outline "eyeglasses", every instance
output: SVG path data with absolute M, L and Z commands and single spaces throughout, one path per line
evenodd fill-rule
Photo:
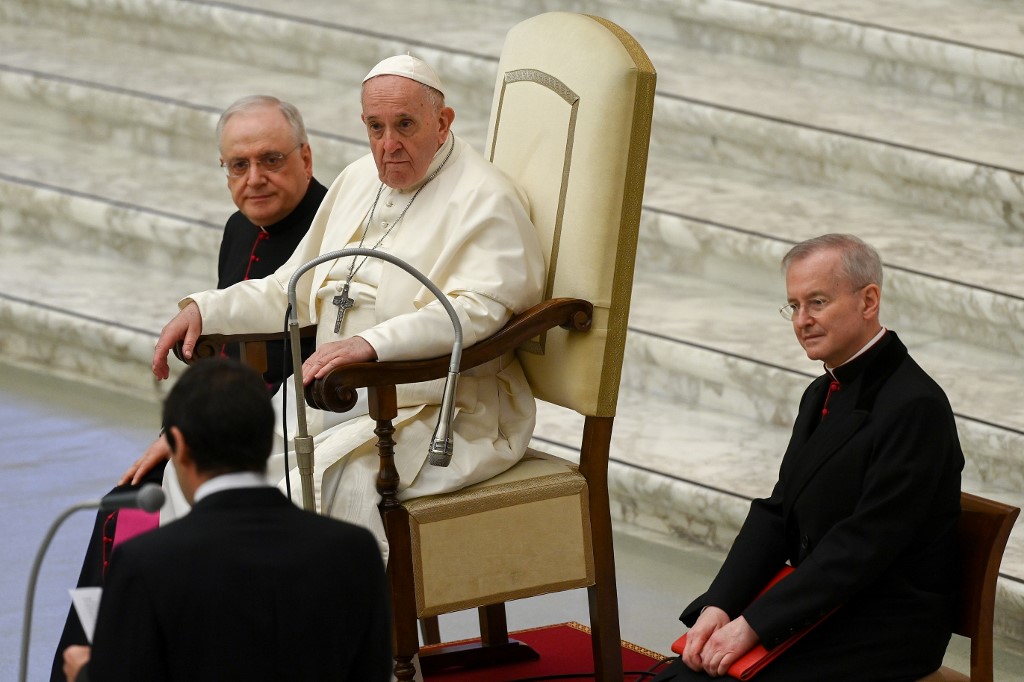
M 780 315 L 786 320 L 791 321 L 796 317 L 799 311 L 803 310 L 807 316 L 815 318 L 821 315 L 824 311 L 835 300 L 821 297 L 816 297 L 803 304 L 797 303 L 786 304 L 779 308 Z M 866 284 L 849 291 L 849 295 L 855 293 L 869 285 Z
M 272 173 L 279 171 L 284 167 L 287 157 L 302 146 L 301 142 L 287 153 L 269 152 L 255 159 L 255 164 L 265 172 Z M 247 175 L 250 169 L 250 160 L 245 158 L 233 158 L 221 163 L 222 169 L 229 178 L 239 178 Z

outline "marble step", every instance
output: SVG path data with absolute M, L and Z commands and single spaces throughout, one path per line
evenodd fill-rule
M 66 54 L 66 65 L 86 65 L 81 77 L 64 75 L 69 70 L 55 65 L 53 74 L 7 62 L 34 61 L 34 53 L 4 62 L 0 55 L 0 118 L 6 125 L 35 132 L 27 141 L 38 149 L 48 146 L 60 147 L 64 137 L 82 143 L 119 147 L 124 151 L 149 157 L 156 169 L 165 159 L 180 163 L 179 173 L 191 162 L 192 170 L 183 173 L 187 179 L 210 189 L 224 182 L 218 166 L 215 126 L 221 110 L 239 96 L 256 92 L 276 92 L 286 99 L 293 100 L 287 87 L 296 79 L 279 74 L 279 85 L 267 82 L 273 79 L 263 76 L 265 91 L 255 86 L 224 97 L 217 77 L 227 78 L 231 70 L 211 61 L 203 72 L 215 72 L 201 87 L 193 87 L 187 98 L 178 98 L 174 91 L 180 76 L 170 75 L 164 81 L 154 77 L 137 89 L 115 85 L 114 65 L 107 64 L 108 78 L 98 79 L 105 64 L 90 63 L 77 53 Z M 358 94 L 354 94 L 340 117 L 338 106 L 303 108 L 307 131 L 314 149 L 314 171 L 329 183 L 346 165 L 369 150 L 358 114 Z M 124 175 L 122 168 L 103 166 L 99 156 L 96 171 L 116 177 Z M 336 132 L 339 120 L 354 121 L 345 135 Z M 148 50 L 133 56 L 139 59 L 164 59 Z M 6 27 L 0 26 L 0 45 L 10 45 L 3 40 Z M 224 73 L 218 74 L 212 67 L 215 63 Z M 44 37 L 53 41 L 57 34 Z
M 878 248 L 888 268 L 885 313 L 895 323 L 969 342 L 986 348 L 1024 355 L 1024 273 L 1018 265 L 1024 261 L 1024 233 L 1012 232 L 984 223 L 941 217 L 917 207 L 881 201 L 720 164 L 668 158 L 661 149 L 654 149 L 649 162 L 639 259 L 647 268 L 690 273 L 756 292 L 772 287 L 778 308 L 785 294 L 777 279 L 779 261 L 792 244 L 828 231 L 856 233 Z
M 691 35 L 685 32 L 668 38 L 641 38 L 655 64 L 674 64 L 678 67 L 659 70 L 659 95 L 654 139 L 660 146 L 680 145 L 684 153 L 791 177 L 813 185 L 839 187 L 845 191 L 925 206 L 941 213 L 1019 228 L 1022 196 L 1019 188 L 1022 164 L 1007 141 L 1020 138 L 1020 109 L 997 109 L 972 101 L 961 101 L 919 93 L 892 84 L 867 81 L 854 75 L 826 73 L 804 64 L 729 49 L 729 41 L 690 40 Z M 793 32 L 779 16 L 758 30 Z M 742 18 L 754 3 L 715 3 L 740 11 L 732 19 Z M 1016 58 L 1016 68 L 1024 75 L 1024 57 Z M 737 30 L 750 30 L 749 22 L 741 21 Z
M 883 85 L 894 85 L 904 90 L 1006 110 L 1020 109 L 1024 101 L 1024 73 L 1020 65 L 1024 57 L 1019 28 L 1024 21 L 1024 7 L 991 0 L 897 2 L 830 0 L 783 0 L 764 2 L 745 0 L 576 0 L 569 5 L 561 0 L 537 0 L 525 8 L 515 0 L 476 0 L 477 4 L 532 12 L 570 10 L 606 16 L 641 38 L 659 38 L 707 48 L 718 53 L 747 56 L 757 60 L 842 76 Z
M 167 383 L 158 384 L 148 370 L 158 332 L 177 308 L 176 302 L 183 293 L 207 286 L 208 277 L 151 267 L 125 259 L 116 262 L 100 250 L 94 251 L 82 242 L 76 250 L 61 242 L 40 241 L 0 230 L 0 351 L 6 362 L 72 380 L 69 391 L 82 384 L 101 385 L 143 400 L 159 400 Z
M 740 194 L 741 188 L 727 186 L 732 179 L 723 158 L 718 163 L 688 164 L 675 148 L 657 143 L 653 146 L 647 204 L 698 216 L 709 220 L 773 234 L 788 224 L 766 226 L 746 225 L 725 212 L 743 210 L 731 201 L 757 202 L 759 215 L 768 213 L 759 207 L 770 206 L 797 225 L 820 221 L 870 224 L 885 220 L 884 233 L 905 236 L 911 231 L 927 235 L 930 243 L 937 234 L 958 241 L 957 250 L 972 249 L 977 265 L 970 270 L 971 275 L 989 274 L 992 281 L 975 281 L 976 285 L 997 290 L 1008 286 L 1010 292 L 1024 291 L 1014 280 L 1016 268 L 1006 268 L 1011 280 L 995 277 L 987 254 L 1000 253 L 1011 263 L 1019 261 L 1013 250 L 1024 241 L 1024 235 L 966 221 L 945 219 L 889 202 L 878 207 L 847 193 L 751 173 L 743 177 L 741 169 L 731 173 L 741 182 L 749 182 L 756 193 Z M 7 117 L 22 109 L 19 119 L 35 127 L 45 125 L 53 132 L 124 145 L 160 154 L 200 161 L 209 170 L 211 132 L 217 109 L 197 94 L 202 88 L 193 86 L 192 101 L 173 99 L 174 82 L 150 81 L 156 95 L 123 89 L 115 93 L 102 82 L 43 75 L 16 67 L 0 68 L 0 93 L 4 98 Z M 329 177 L 366 147 L 361 137 L 338 135 L 315 127 L 325 114 L 316 112 L 309 117 L 316 144 L 316 168 L 327 167 L 322 177 Z M 456 127 L 470 139 L 482 135 L 485 113 L 470 110 Z M 348 104 L 331 108 L 335 121 L 359 121 L 354 99 Z M 102 112 L 128 112 L 105 123 L 100 119 Z M 363 135 L 358 124 L 348 130 L 355 136 Z M 961 235 L 967 229 L 974 236 L 967 244 Z M 807 225 L 813 235 L 822 228 L 818 225 Z M 206 86 L 209 91 L 216 88 L 214 77 Z M 934 259 L 948 267 L 949 259 Z M 811 199 L 819 202 L 817 206 L 806 206 Z M 81 64 L 83 59 L 73 59 L 70 63 Z M 802 204 L 793 206 L 797 197 Z M 667 190 L 658 194 L 657 187 Z
M 1019 163 L 1006 140 L 1015 138 L 1023 118 L 1016 110 L 1002 111 L 982 105 L 908 93 L 890 85 L 878 85 L 851 77 L 817 73 L 802 63 L 765 63 L 761 55 L 724 54 L 698 42 L 698 48 L 682 47 L 679 38 L 643 37 L 656 65 L 685 63 L 687 68 L 661 68 L 655 140 L 660 144 L 684 146 L 683 151 L 717 155 L 725 160 L 888 199 L 912 200 L 944 213 L 1019 227 L 1022 223 Z M 276 3 L 266 1 L 241 4 L 192 3 L 178 22 L 217 24 L 212 15 L 231 11 L 269 40 L 295 39 L 287 29 L 302 33 L 304 49 L 313 49 L 333 36 L 346 38 L 345 69 L 332 70 L 316 59 L 302 68 L 322 78 L 347 77 L 393 47 L 391 37 L 375 34 L 358 23 L 359 12 L 345 13 L 337 3 L 306 3 L 292 15 L 271 10 Z M 445 78 L 451 69 L 454 82 L 468 85 L 484 109 L 490 102 L 478 94 L 489 90 L 495 57 L 505 30 L 527 12 L 485 5 L 469 15 L 480 23 L 475 41 L 468 41 L 464 32 L 415 31 L 416 13 L 396 29 L 418 37 L 408 43 L 439 60 Z M 117 7 L 121 21 L 146 22 L 155 7 L 128 2 Z M 634 30 L 641 36 L 653 17 L 670 9 L 657 3 L 644 9 L 648 21 Z M 593 3 L 613 17 L 622 11 L 623 3 Z M 196 52 L 224 60 L 224 50 L 209 51 L 198 37 Z M 736 9 L 737 30 L 746 30 L 751 19 Z M 298 66 L 281 60 L 274 69 L 285 73 Z M 248 65 L 262 67 L 261 57 L 243 55 Z M 726 7 L 750 8 L 749 3 L 721 3 Z M 489 53 L 461 52 L 485 47 L 491 45 Z M 155 40 L 143 31 L 147 46 Z M 786 23 L 776 16 L 777 30 Z M 228 60 L 241 56 L 228 52 Z
M 769 112 L 731 109 L 717 101 L 700 100 L 663 92 L 656 102 L 652 144 L 671 155 L 761 172 L 771 177 L 783 177 L 803 184 L 858 195 L 877 200 L 914 206 L 934 213 L 937 220 L 954 219 L 988 223 L 1018 235 L 1024 225 L 1024 193 L 1020 189 L 1024 176 L 1019 165 L 1012 167 L 994 166 L 970 157 L 953 157 L 933 148 L 910 146 L 895 137 L 869 137 L 838 128 L 819 128 L 804 120 L 779 120 Z M 1020 135 L 1005 133 L 1013 126 L 1000 126 L 992 142 L 1003 146 Z M 922 131 L 931 128 L 923 122 L 916 121 Z M 813 106 L 812 102 L 802 101 L 803 106 Z
M 634 29 L 656 66 L 675 65 L 660 69 L 654 132 L 654 143 L 675 153 L 790 177 L 805 183 L 925 207 L 944 215 L 986 222 L 1017 231 L 1023 225 L 1024 195 L 1020 190 L 1023 166 L 1011 140 L 1021 140 L 1021 107 L 994 107 L 972 98 L 952 98 L 906 88 L 904 83 L 873 80 L 860 73 L 831 72 L 808 63 L 746 49 L 755 29 L 779 40 L 814 37 L 814 29 L 792 14 L 773 11 L 749 2 L 702 3 L 695 16 L 680 10 L 693 25 L 685 29 L 672 22 L 658 21 L 658 11 L 672 13 L 666 3 L 643 3 L 618 18 L 617 2 L 583 3 L 593 9 L 607 8 L 609 16 Z M 930 46 L 918 45 L 920 52 L 962 49 L 981 62 L 990 51 L 933 40 Z M 1012 74 L 1024 94 L 1024 55 L 1003 56 L 1013 62 Z M 723 21 L 740 33 L 732 39 L 717 33 Z M 857 25 L 832 26 L 832 42 Z M 727 10 L 715 15 L 708 6 Z M 733 50 L 736 40 L 744 46 Z
M 995 252 L 1006 255 L 1009 262 L 1019 262 L 1012 247 L 1016 247 L 1024 237 L 1015 232 L 1007 233 L 1001 232 L 996 226 L 994 230 L 986 226 L 978 226 L 967 221 L 950 220 L 946 217 L 939 221 L 925 212 L 915 211 L 912 220 L 921 222 L 923 226 L 909 225 L 911 221 L 905 220 L 897 224 L 888 224 L 883 228 L 886 233 L 905 235 L 909 228 L 917 227 L 919 233 L 928 222 L 928 242 L 933 240 L 935 230 L 955 234 L 965 227 L 973 234 L 980 232 L 979 239 L 972 239 L 970 243 L 957 245 L 957 250 L 975 248 L 978 266 L 973 268 L 975 273 L 990 274 L 990 279 L 999 281 L 976 281 L 972 283 L 978 286 L 998 291 L 1005 285 L 997 275 L 1001 271 L 987 262 L 986 254 Z M 648 197 L 651 197 L 652 187 L 657 183 L 663 183 L 668 187 L 667 196 L 673 198 L 684 196 L 690 197 L 690 201 L 684 203 L 676 201 L 672 206 L 679 210 L 724 223 L 771 234 L 781 227 L 776 225 L 761 226 L 745 224 L 721 213 L 708 215 L 703 209 L 709 202 L 709 197 L 695 192 L 688 195 L 679 192 L 670 178 L 686 177 L 688 182 L 695 182 L 694 189 L 705 190 L 705 185 L 699 176 L 687 172 L 689 168 L 679 168 L 679 163 L 686 158 L 686 149 L 681 150 L 673 147 L 671 142 L 661 143 L 656 140 L 652 154 L 652 164 L 657 164 L 659 156 L 664 160 L 664 167 L 651 173 L 664 178 L 652 177 L 648 184 Z M 776 185 L 773 195 L 763 192 L 758 196 L 746 197 L 760 202 L 777 201 L 779 196 L 788 197 L 797 189 L 805 195 L 820 195 L 823 201 L 835 202 L 845 200 L 844 211 L 833 211 L 822 214 L 819 210 L 817 218 L 833 222 L 842 220 L 851 207 L 848 192 L 842 192 L 837 195 L 822 188 L 798 182 L 787 186 L 783 179 L 774 177 L 775 168 L 768 170 L 774 174 L 768 179 Z M 80 79 L 89 74 L 96 77 L 115 68 L 117 64 L 104 66 L 90 63 L 86 55 L 104 52 L 83 39 L 67 41 L 63 54 L 64 64 L 53 63 L 52 68 L 57 69 L 71 68 L 76 84 L 88 89 L 89 83 Z M 189 87 L 190 97 L 194 100 L 183 107 L 198 107 L 213 113 L 218 108 L 208 103 L 219 96 L 212 92 L 222 87 L 220 83 L 229 77 L 229 72 L 240 68 L 231 65 L 214 67 L 208 63 L 187 65 L 194 71 L 212 74 L 205 89 L 211 94 L 204 98 L 202 94 L 204 87 L 200 84 Z M 164 102 L 163 98 L 174 98 L 182 95 L 182 88 L 178 73 L 168 69 L 163 82 L 153 74 L 147 74 L 146 83 L 160 93 L 152 97 L 157 103 Z M 19 76 L 22 80 L 19 87 L 13 87 L 21 93 L 60 90 L 68 87 L 63 79 L 53 79 L 48 83 L 38 77 L 37 72 L 27 75 L 22 71 L 9 77 Z M 103 84 L 97 84 L 97 92 L 79 92 L 66 96 L 65 100 L 73 101 L 76 116 L 82 108 L 80 102 L 96 98 L 101 101 L 91 108 L 98 111 L 118 111 L 116 107 L 107 107 L 108 101 L 118 97 L 103 89 Z M 467 114 L 459 116 L 458 131 L 471 140 L 478 135 L 482 136 L 481 128 L 485 125 L 486 112 L 459 109 Z M 22 39 L 25 44 L 10 51 L 18 57 L 10 57 L 13 62 L 34 64 L 43 61 L 56 59 L 48 56 L 49 52 L 35 53 L 29 46 L 39 44 L 49 44 L 49 40 L 35 41 Z M 351 158 L 355 151 L 343 142 L 344 149 L 338 154 L 333 153 L 333 145 L 327 144 L 327 154 L 318 154 L 317 158 L 326 157 L 329 171 L 323 177 L 330 177 L 332 171 L 344 164 L 338 162 Z M 238 73 L 238 80 L 249 84 L 258 78 L 267 83 L 274 82 L 274 74 L 268 74 L 259 68 L 248 67 L 248 72 Z M 346 129 L 354 135 L 359 135 L 358 124 L 351 124 L 359 119 L 355 110 L 347 109 L 344 115 L 335 115 L 330 123 L 336 125 L 348 120 L 350 127 Z M 716 179 L 729 171 L 723 171 L 722 165 L 730 162 L 729 157 L 720 155 L 714 159 L 719 162 L 705 166 L 704 173 L 710 178 Z M 291 87 L 296 94 L 309 90 L 306 83 L 290 74 L 280 78 L 276 83 L 282 87 Z M 130 53 L 134 46 L 128 45 L 127 49 L 133 61 L 146 62 L 160 62 L 160 56 L 145 52 L 146 48 L 138 48 L 142 52 Z M 206 115 L 202 134 L 195 133 L 185 134 L 186 138 L 206 137 L 213 115 Z M 694 147 L 707 146 L 707 141 L 716 139 L 722 133 L 714 131 L 714 126 L 705 133 L 703 141 Z M 318 106 L 311 104 L 314 108 L 314 115 L 310 117 L 311 121 L 324 120 L 316 113 L 324 110 L 324 104 Z M 871 202 L 864 202 L 860 208 L 858 219 L 871 207 Z M 789 222 L 786 218 L 792 218 L 792 213 L 785 213 L 779 218 L 783 226 Z M 56 95 L 51 91 L 44 100 L 49 104 L 54 104 Z M 199 156 L 203 154 L 205 147 L 188 151 L 192 156 Z M 765 177 L 756 177 L 755 187 L 765 186 Z M 811 235 L 821 230 L 821 225 L 815 225 L 811 228 Z M 4 45 L 13 45 L 14 36 L 7 36 L 10 40 L 4 41 Z M 330 142 L 337 142 L 327 133 L 321 135 Z M 764 133 L 769 140 L 777 137 L 769 131 Z M 156 115 L 137 117 L 143 120 L 155 119 Z M 946 197 L 944 201 L 955 204 L 957 200 Z M 720 187 L 714 187 L 714 192 L 719 193 L 724 190 Z M 805 207 L 800 205 L 795 213 L 799 214 Z M 145 135 L 139 133 L 133 137 L 144 139 Z M 131 107 L 122 107 L 130 110 L 141 106 L 136 104 Z M 943 264 L 948 263 L 948 259 L 937 259 Z M 713 110 L 705 108 L 705 117 Z M 142 87 L 142 79 L 138 77 L 140 82 L 133 84 Z M 24 68 L 19 66 L 11 66 L 12 70 Z M 44 118 L 33 112 L 35 119 Z M 757 118 L 746 117 L 747 123 Z M 1004 211 L 1004 218 L 1013 213 Z M 658 206 L 661 199 L 656 199 L 654 205 Z M 780 206 L 779 211 L 785 210 L 788 206 Z M 179 117 L 186 119 L 191 118 L 186 114 Z M 716 208 L 723 209 L 720 201 Z M 716 77 L 708 81 L 722 80 Z M 172 119 L 178 118 L 180 114 L 175 114 Z M 656 127 L 656 136 L 661 135 Z M 318 150 L 321 143 L 318 137 Z M 913 241 L 908 237 L 907 244 Z M 45 82 L 36 82 L 38 78 Z M 900 187 L 904 192 L 907 187 Z M 873 221 L 876 216 L 869 216 Z M 994 338 L 1000 338 L 998 334 Z
M 986 50 L 993 57 L 1001 55 L 1008 58 L 1024 56 L 1024 47 L 1020 39 L 1020 27 L 1024 20 L 1024 7 L 991 0 L 971 0 L 955 2 L 944 0 L 918 0 L 914 3 L 870 2 L 849 3 L 844 0 L 772 0 L 775 6 L 797 10 L 812 17 L 826 14 L 839 20 L 852 22 L 863 30 L 879 26 L 902 33 L 906 41 L 924 38 L 945 43 L 947 48 L 967 47 Z M 950 69 L 957 68 L 969 72 L 987 73 L 993 79 L 1020 84 L 1022 79 L 1019 71 L 998 72 L 993 64 L 956 59 L 956 53 L 947 54 L 944 61 Z M 934 53 L 926 52 L 916 60 L 928 59 Z
M 377 5 L 388 14 L 392 33 L 407 35 L 422 43 L 447 45 L 474 54 L 497 54 L 501 43 L 493 38 L 524 18 L 546 11 L 574 11 L 607 17 L 642 39 L 665 39 L 706 48 L 715 52 L 750 56 L 757 60 L 857 78 L 867 82 L 894 85 L 906 90 L 1008 110 L 1019 109 L 1024 100 L 1024 74 L 1019 63 L 1023 57 L 1018 28 L 1024 17 L 1022 8 L 985 0 L 951 3 L 946 0 L 927 0 L 923 3 L 850 3 L 843 0 L 785 0 L 769 3 L 740 0 L 577 0 L 534 0 L 528 4 L 513 0 L 471 0 L 447 3 L 448 11 L 440 12 L 428 3 L 412 7 L 393 0 L 384 0 Z M 286 9 L 288 14 L 306 21 L 348 26 L 367 33 L 381 30 L 378 15 L 353 11 L 333 0 L 309 0 Z M 283 10 L 279 0 L 235 0 L 231 6 L 276 14 Z
M 798 240 L 827 229 L 856 232 L 885 248 L 914 271 L 935 275 L 927 286 L 902 287 L 911 304 L 904 306 L 914 320 L 946 333 L 957 333 L 956 325 L 992 346 L 1022 349 L 1024 275 L 1015 264 L 1021 261 L 1024 233 L 1007 233 L 994 226 L 950 219 L 936 220 L 934 214 L 897 204 L 874 202 L 865 198 L 714 163 L 699 162 L 673 156 L 671 150 L 656 144 L 652 151 L 646 200 L 648 209 L 644 235 L 653 234 L 659 261 L 685 261 L 693 257 L 679 243 L 702 238 L 683 234 L 694 221 L 761 234 L 778 247 L 771 237 Z M 156 210 L 181 211 L 181 196 L 186 194 L 202 220 L 217 224 L 230 209 L 211 163 L 208 144 L 215 116 L 211 106 L 126 91 L 115 92 L 99 83 L 0 69 L 0 94 L 5 102 L 3 117 L 23 148 L 22 180 L 55 186 L 66 181 L 72 191 L 109 194 L 116 201 L 145 202 Z M 313 130 L 316 172 L 325 180 L 366 147 L 353 139 Z M 174 167 L 175 191 L 154 172 L 124 173 L 133 151 L 162 156 L 148 161 L 153 167 Z M 105 122 L 83 115 L 83 111 L 128 111 L 134 114 Z M 116 177 L 108 179 L 86 165 L 112 167 Z M 358 120 L 353 106 L 341 119 Z M 194 148 L 177 144 L 178 139 L 193 140 Z M 84 159 L 82 167 L 74 165 L 72 154 Z M 134 187 L 148 178 L 154 181 L 150 186 Z M 752 244 L 755 257 L 765 246 Z M 959 254 L 955 261 L 945 255 L 953 250 Z M 189 171 L 185 161 L 194 161 L 195 171 Z M 53 138 L 38 134 L 43 126 Z M 112 156 L 108 165 L 98 160 Z M 152 131 L 157 121 L 161 132 Z
M 279 11 L 257 11 L 229 3 L 115 0 L 13 0 L 0 8 L 0 62 L 8 67 L 107 85 L 198 104 L 217 113 L 239 96 L 256 93 L 274 94 L 292 102 L 302 110 L 308 127 L 362 140 L 366 137 L 358 117 L 359 82 L 372 65 L 385 56 L 412 50 L 432 63 L 444 76 L 451 101 L 459 110 L 484 112 L 482 125 L 461 133 L 482 147 L 496 68 L 496 58 L 460 51 L 444 43 L 432 45 L 406 39 L 399 31 L 392 35 L 361 30 L 334 21 L 340 17 L 363 12 L 363 8 L 337 3 L 326 9 L 326 18 L 311 20 Z M 59 36 L 62 50 L 47 50 L 47 33 Z M 125 58 L 143 66 L 125 73 Z M 513 22 L 509 20 L 500 30 L 501 37 Z M 353 111 L 357 116 L 338 116 Z
M 656 158 L 659 154 L 667 158 L 667 167 L 663 170 L 652 171 L 652 175 L 664 175 L 668 178 L 676 177 L 680 174 L 674 166 L 679 160 L 679 150 L 673 147 L 671 143 L 662 144 L 655 142 L 652 155 Z M 984 238 L 980 241 L 982 246 L 977 250 L 980 252 L 991 252 L 990 246 L 992 242 L 1001 240 L 998 253 L 1010 254 L 1009 260 L 1015 261 L 1013 252 L 1005 250 L 1008 241 L 1015 246 L 1020 240 L 1013 232 L 1008 235 L 1001 235 L 996 231 L 993 236 L 996 239 L 988 239 Z M 97 69 L 79 54 L 75 54 L 76 58 L 70 60 L 71 65 L 75 65 L 77 75 L 102 73 L 104 69 Z M 154 87 L 158 87 L 168 92 L 160 96 L 175 96 L 175 88 L 178 92 L 182 89 L 176 73 L 172 73 L 170 81 L 166 87 L 158 83 L 154 83 L 155 80 L 151 74 L 148 80 Z M 467 136 L 471 138 L 475 134 L 479 133 L 480 128 L 484 123 L 485 113 L 479 112 L 473 112 L 471 109 L 469 117 L 471 119 L 470 132 Z M 24 46 L 21 50 L 11 50 L 23 56 L 18 57 L 27 62 L 36 63 L 43 55 L 36 54 Z M 244 83 L 251 83 L 254 79 L 261 78 L 265 81 L 269 80 L 265 73 L 261 75 L 259 68 L 254 72 L 250 67 L 250 73 L 239 75 L 238 80 Z M 213 71 L 214 76 L 211 80 L 212 83 L 217 83 L 228 77 L 223 72 L 223 67 L 221 67 L 221 72 Z M 691 208 L 695 206 L 700 206 L 706 203 L 705 198 L 695 198 L 682 208 Z M 354 112 L 341 116 L 335 118 L 339 121 L 356 121 L 357 117 Z M 998 268 L 993 268 L 987 265 L 974 269 L 986 272 L 999 272 Z M 721 164 L 709 166 L 709 170 L 716 171 L 709 175 L 715 178 L 720 171 Z M 141 53 L 132 55 L 134 59 L 144 62 L 146 61 L 146 53 Z M 905 223 L 899 225 L 900 229 L 900 236 L 905 235 L 905 230 L 907 226 Z M 676 197 L 678 194 L 670 182 L 670 196 Z M 208 65 L 204 65 L 202 70 L 195 65 L 190 65 L 196 68 L 194 70 L 206 73 Z M 297 91 L 306 90 L 306 86 L 300 82 L 296 85 Z M 704 139 L 715 139 L 716 132 L 711 131 Z M 29 44 L 47 43 L 50 41 L 25 41 Z M 215 107 L 208 104 L 202 104 L 209 110 L 216 111 Z M 96 49 L 86 49 L 87 52 L 97 53 L 103 51 Z M 189 88 L 192 91 L 202 90 L 202 87 L 193 86 Z M 725 158 L 721 158 L 718 160 L 726 164 L 729 160 Z M 22 90 L 26 90 L 35 91 L 35 88 L 29 87 L 30 88 L 23 87 Z M 460 116 L 460 125 L 468 117 Z M 710 82 L 722 80 L 718 78 L 708 79 Z M 790 194 L 790 188 L 782 187 L 786 190 L 786 195 Z M 151 54 L 148 60 L 156 60 L 155 56 Z M 290 77 L 282 80 L 295 81 L 295 78 Z M 328 164 L 332 170 L 337 166 L 334 164 Z M 467 133 L 460 127 L 460 133 L 466 135 Z M 344 158 L 349 158 L 353 152 L 348 153 Z M 827 216 L 834 219 L 837 217 L 835 214 Z M 220 86 L 208 86 L 213 90 Z M 769 130 L 768 137 L 770 138 L 774 137 Z M 812 190 L 817 190 L 821 188 L 812 186 Z M 84 43 L 85 48 L 89 48 L 88 42 Z M 764 178 L 759 178 L 758 183 L 763 182 Z M 978 262 L 980 263 L 984 261 L 984 255 Z M 815 225 L 813 230 L 817 231 L 819 227 Z M 972 233 L 978 231 L 977 229 L 971 229 Z M 743 224 L 732 221 L 731 224 Z M 10 39 L 3 44 L 11 43 Z M 978 283 L 983 287 L 986 283 Z M 984 231 L 991 233 L 989 229 Z M 765 201 L 764 197 L 759 200 Z M 920 219 L 926 218 L 922 215 Z M 331 161 L 334 161 L 333 154 Z M 956 203 L 954 200 L 949 203 Z M 65 50 L 70 50 L 71 46 Z M 842 193 L 844 197 L 848 195 Z M 323 109 L 323 103 L 320 108 Z M 654 133 L 657 134 L 657 128 Z M 805 195 L 807 190 L 805 186 Z M 959 224 L 954 226 L 958 228 Z M 671 162 L 672 166 L 668 165 Z
M 623 386 L 700 408 L 730 414 L 762 427 L 789 429 L 803 388 L 820 372 L 820 367 L 804 358 L 790 332 L 773 329 L 774 322 L 768 318 L 761 327 L 755 322 L 728 324 L 695 335 L 685 322 L 656 333 L 642 329 L 644 317 L 659 304 L 664 306 L 667 296 L 652 295 L 643 305 L 636 302 L 649 291 L 642 281 L 635 288 L 627 355 L 623 373 Z M 1024 431 L 1021 427 L 1022 412 L 1005 409 L 1008 398 L 1012 402 L 1011 389 L 992 379 L 999 358 L 980 358 L 973 349 L 940 341 L 927 342 L 916 335 L 900 333 L 915 359 L 944 387 L 956 414 L 961 443 L 967 459 L 964 476 L 987 488 L 1024 492 Z M 715 292 L 703 297 L 700 292 L 692 300 L 722 303 L 718 310 L 736 310 L 743 304 Z M 729 485 L 741 485 L 747 474 L 741 468 Z M 689 326 L 711 328 L 710 317 Z
M 52 245 L 73 253 L 86 249 L 108 259 L 108 267 L 115 268 L 123 261 L 143 266 L 152 271 L 181 273 L 205 282 L 216 282 L 216 255 L 219 249 L 222 225 L 85 192 L 0 173 L 0 234 L 15 235 L 27 240 Z

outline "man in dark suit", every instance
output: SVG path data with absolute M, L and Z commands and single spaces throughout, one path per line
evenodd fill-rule
M 810 359 L 824 362 L 825 373 L 806 388 L 772 496 L 755 500 L 727 558 L 708 591 L 687 606 L 680 619 L 691 627 L 684 653 L 657 680 L 699 680 L 722 676 L 736 659 L 760 642 L 769 650 L 828 613 L 828 618 L 757 674 L 759 682 L 831 682 L 914 681 L 939 668 L 952 631 L 961 471 L 964 462 L 950 405 L 943 391 L 910 357 L 900 339 L 878 323 L 883 268 L 875 250 L 852 235 L 827 235 L 796 245 L 784 258 L 788 304 L 781 309 Z M 755 596 L 787 561 L 796 570 L 756 602 Z
M 385 682 L 391 678 L 390 608 L 382 560 L 375 541 L 366 529 L 299 510 L 283 494 L 265 482 L 264 468 L 272 447 L 274 415 L 262 377 L 231 359 L 212 359 L 190 368 L 172 389 L 163 408 L 163 425 L 183 492 L 194 506 L 186 517 L 124 543 L 115 552 L 107 575 L 92 647 L 73 646 L 64 652 L 67 679 L 82 681 L 81 665 L 94 680 L 350 680 L 354 682 Z

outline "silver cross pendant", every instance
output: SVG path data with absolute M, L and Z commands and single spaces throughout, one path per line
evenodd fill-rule
M 334 329 L 334 334 L 339 334 L 345 318 L 348 309 L 354 307 L 354 300 L 348 296 L 349 290 L 349 284 L 346 282 L 340 294 L 336 296 L 332 299 L 333 304 L 338 305 L 338 312 Z

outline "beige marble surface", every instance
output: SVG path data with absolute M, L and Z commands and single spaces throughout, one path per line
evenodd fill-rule
M 916 0 L 912 3 L 887 2 L 856 0 L 771 0 L 772 5 L 796 9 L 834 17 L 851 19 L 860 22 L 940 39 L 1024 56 L 1024 7 L 1017 3 L 1000 0 L 968 0 L 952 3 L 941 0 Z
M 643 253 L 672 272 L 688 267 L 690 273 L 714 277 L 717 264 L 734 261 L 738 253 L 760 266 L 752 277 L 758 288 L 773 286 L 780 299 L 783 291 L 777 278 L 770 284 L 763 274 L 777 272 L 777 262 L 791 243 L 829 231 L 857 233 L 877 246 L 885 261 L 902 273 L 891 277 L 892 290 L 913 309 L 932 309 L 939 314 L 930 328 L 939 332 L 939 319 L 958 320 L 989 327 L 985 338 L 991 337 L 991 328 L 1000 327 L 998 346 L 1024 349 L 1024 271 L 1017 265 L 1024 261 L 1024 233 L 943 215 L 911 205 L 867 199 L 859 195 L 732 166 L 719 159 L 717 163 L 670 157 L 660 149 L 652 155 L 645 201 L 644 235 L 652 247 Z M 718 279 L 730 278 L 740 285 L 744 280 L 740 272 L 725 272 Z

